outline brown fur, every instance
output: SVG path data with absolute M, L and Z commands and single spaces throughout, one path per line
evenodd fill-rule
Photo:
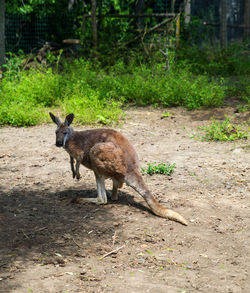
M 96 177 L 98 198 L 94 199 L 85 199 L 89 202 L 102 203 L 107 203 L 106 191 L 105 190 L 104 180 L 108 178 L 112 179 L 113 183 L 113 188 L 111 198 L 116 201 L 117 197 L 117 190 L 122 187 L 124 182 L 142 195 L 151 209 L 156 215 L 176 221 L 181 223 L 187 226 L 187 222 L 183 216 L 160 205 L 158 201 L 153 196 L 147 187 L 140 173 L 138 157 L 136 152 L 128 140 L 120 133 L 114 130 L 108 129 L 97 129 L 82 131 L 73 131 L 70 125 L 73 120 L 73 113 L 67 116 L 64 123 L 61 123 L 59 119 L 50 113 L 51 118 L 58 126 L 56 133 L 56 146 L 63 146 L 70 156 L 71 160 L 71 166 L 73 177 L 80 178 L 79 169 L 80 164 L 94 171 Z M 74 168 L 74 160 L 76 160 L 76 168 Z

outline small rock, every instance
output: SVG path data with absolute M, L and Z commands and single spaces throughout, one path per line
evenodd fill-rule
M 234 149 L 232 153 L 237 154 L 241 153 L 242 151 L 242 149 L 240 148 L 238 149 Z
M 145 263 L 145 259 L 144 258 L 140 258 L 139 260 L 138 258 L 138 263 Z

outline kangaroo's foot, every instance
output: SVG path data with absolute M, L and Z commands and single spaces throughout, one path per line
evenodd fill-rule
M 79 180 L 81 179 L 81 177 L 80 173 L 77 173 L 76 175 L 76 179 Z M 73 178 L 74 178 L 74 177 L 73 176 Z
M 107 204 L 107 200 L 106 202 L 101 199 L 97 197 L 98 198 L 81 198 L 82 203 L 83 202 L 97 204 L 101 205 L 103 204 Z

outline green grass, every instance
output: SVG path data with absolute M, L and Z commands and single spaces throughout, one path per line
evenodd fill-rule
M 158 174 L 171 175 L 173 172 L 176 165 L 175 163 L 171 164 L 162 163 L 158 163 L 154 162 L 155 163 L 149 163 L 147 164 L 147 168 L 141 168 L 141 171 L 149 175 Z
M 202 46 L 194 45 L 191 46 L 188 44 L 181 47 L 178 53 L 178 61 L 188 63 L 191 71 L 196 74 L 208 74 L 211 76 L 224 76 L 224 77 L 248 75 L 250 74 L 250 57 L 248 45 L 248 41 L 244 43 L 233 43 L 229 44 L 227 48 L 222 49 L 217 46 L 212 47 L 212 46 L 204 44 Z
M 208 126 L 207 126 L 199 128 L 205 131 L 205 133 L 202 137 L 203 140 L 210 141 L 232 141 L 242 139 L 247 139 L 248 137 L 248 132 L 243 130 L 241 126 L 239 126 L 232 124 L 228 117 L 222 122 L 216 121 L 212 121 L 212 123 Z
M 227 95 L 230 96 L 238 98 L 240 100 L 249 108 L 250 104 L 250 73 L 249 75 L 239 76 L 235 82 L 231 83 L 227 90 Z
M 50 121 L 48 114 L 50 110 L 55 110 L 63 116 L 71 112 L 75 114 L 77 124 L 110 124 L 118 121 L 124 117 L 123 109 L 131 105 L 142 106 L 152 105 L 156 107 L 162 107 L 183 106 L 191 110 L 203 107 L 213 107 L 222 105 L 227 94 L 241 96 L 243 103 L 249 102 L 249 87 L 248 80 L 240 79 L 237 87 L 226 88 L 223 79 L 219 78 L 214 79 L 206 74 L 194 74 L 191 67 L 184 62 L 176 63 L 172 62 L 170 72 L 166 73 L 164 69 L 164 60 L 158 58 L 152 73 L 152 64 L 137 62 L 135 57 L 128 58 L 127 62 L 118 59 L 115 64 L 106 67 L 82 59 L 78 59 L 69 61 L 61 60 L 60 73 L 58 63 L 54 69 L 45 67 L 24 71 L 16 56 L 12 56 L 14 62 L 9 62 L 4 76 L 0 82 L 0 125 L 25 126 L 31 126 Z

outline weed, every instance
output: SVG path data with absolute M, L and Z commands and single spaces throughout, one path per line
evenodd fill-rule
M 13 81 L 16 79 L 19 79 L 20 75 L 21 70 L 22 72 L 24 61 L 24 56 L 22 51 L 20 50 L 17 56 L 16 54 L 15 54 L 11 52 L 6 53 L 6 62 L 3 66 L 5 69 L 5 75 L 8 80 Z
M 237 81 L 233 83 L 229 86 L 228 87 L 227 91 L 227 95 L 236 97 L 238 98 L 249 107 L 250 103 L 250 75 L 246 76 L 242 76 L 238 77 Z
M 209 45 L 198 46 L 182 46 L 178 54 L 178 62 L 186 62 L 190 65 L 190 69 L 193 73 L 198 74 L 208 74 L 212 76 L 229 76 L 250 75 L 250 60 L 249 55 L 248 42 L 240 44 L 230 44 L 225 50 L 215 46 L 213 47 Z
M 232 141 L 240 139 L 247 139 L 248 135 L 249 134 L 245 131 L 239 126 L 233 125 L 230 121 L 228 117 L 226 117 L 226 119 L 222 122 L 216 121 L 212 121 L 212 123 L 208 126 L 200 128 L 205 131 L 205 135 L 203 137 L 204 140 L 223 141 Z
M 170 116 L 170 112 L 166 112 L 162 114 L 162 118 L 168 118 Z
M 241 113 L 244 113 L 249 111 L 250 109 L 250 104 L 246 105 L 239 104 L 237 107 L 237 111 Z
M 146 170 L 145 168 L 141 168 L 141 171 L 144 173 L 151 175 L 158 173 L 158 174 L 171 175 L 173 172 L 176 165 L 175 163 L 171 165 L 171 164 L 162 163 L 158 163 L 158 165 L 155 161 L 154 163 L 149 163 L 148 162 Z

